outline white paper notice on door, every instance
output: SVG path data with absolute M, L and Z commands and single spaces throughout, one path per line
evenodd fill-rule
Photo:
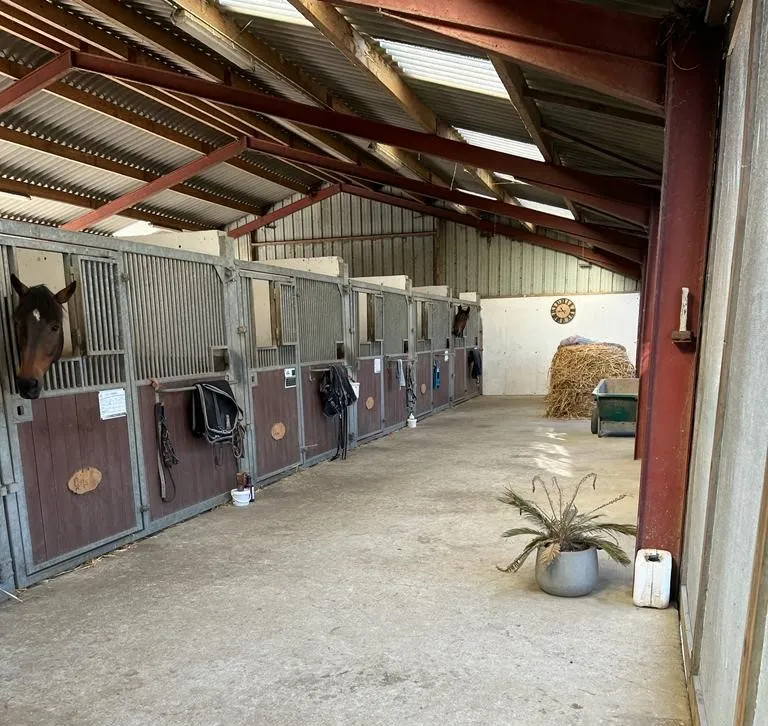
M 105 420 L 126 416 L 126 398 L 125 389 L 119 388 L 99 391 L 99 397 L 100 419 Z
M 375 358 L 374 361 L 374 374 L 378 374 L 381 373 L 382 367 L 382 363 L 381 358 Z

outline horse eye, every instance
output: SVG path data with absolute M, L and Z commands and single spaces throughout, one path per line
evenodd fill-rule
M 60 326 L 57 324 L 53 324 L 50 326 L 50 330 L 53 332 L 57 332 L 60 330 Z

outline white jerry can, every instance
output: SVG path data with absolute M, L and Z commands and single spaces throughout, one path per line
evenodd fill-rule
M 636 606 L 663 609 L 668 607 L 670 599 L 671 576 L 672 570 L 672 557 L 670 552 L 662 550 L 650 549 L 642 549 L 637 552 L 635 563 L 633 597 L 633 601 Z

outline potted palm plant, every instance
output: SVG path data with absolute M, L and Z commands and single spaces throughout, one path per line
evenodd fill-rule
M 602 510 L 627 497 L 623 494 L 585 512 L 579 512 L 575 503 L 580 490 L 588 482 L 596 489 L 597 474 L 591 473 L 581 479 L 570 498 L 565 497 L 560 485 L 554 477 L 550 489 L 538 475 L 533 480 L 533 492 L 538 485 L 545 491 L 550 512 L 508 487 L 499 500 L 516 508 L 531 525 L 509 529 L 503 533 L 502 537 L 533 536 L 518 556 L 507 566 L 499 569 L 505 572 L 516 572 L 534 551 L 536 552 L 536 578 L 540 588 L 549 594 L 566 597 L 577 597 L 591 593 L 598 584 L 598 567 L 597 550 L 602 550 L 615 561 L 626 566 L 632 561 L 619 544 L 617 534 L 636 535 L 636 526 L 603 521 L 605 515 Z

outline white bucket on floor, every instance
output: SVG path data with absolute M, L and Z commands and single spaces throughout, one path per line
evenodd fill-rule
M 250 503 L 251 497 L 251 490 L 249 489 L 240 490 L 236 489 L 231 489 L 231 495 L 234 506 L 241 507 L 245 507 Z
M 407 426 L 410 428 L 416 428 L 417 424 L 417 420 L 412 413 L 408 416 L 407 421 Z

